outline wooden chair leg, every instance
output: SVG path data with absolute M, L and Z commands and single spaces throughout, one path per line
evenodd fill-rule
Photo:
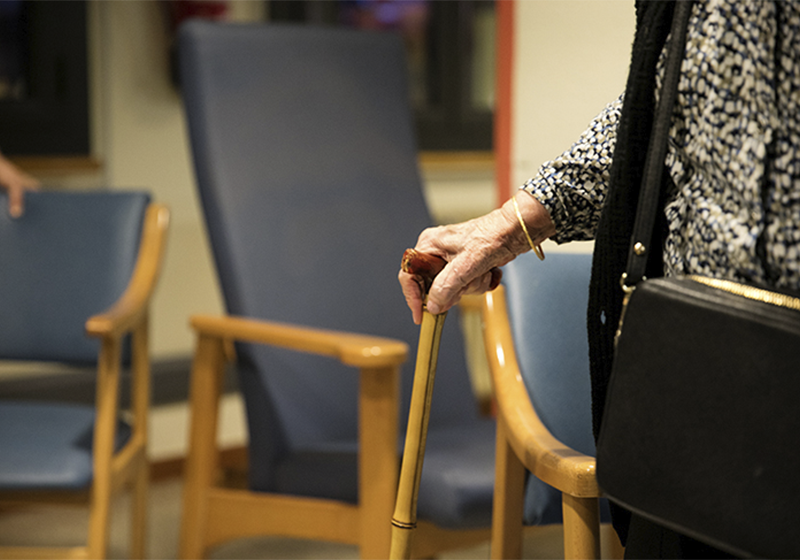
M 199 336 L 192 372 L 191 381 L 190 410 L 191 416 L 189 450 L 186 465 L 179 557 L 185 559 L 193 559 L 202 558 L 205 553 L 204 534 L 207 509 L 208 492 L 213 484 L 218 458 L 216 440 L 219 399 L 224 369 L 224 352 L 223 341 L 206 336 Z
M 98 363 L 95 430 L 93 436 L 94 473 L 90 501 L 90 506 L 87 551 L 89 558 L 105 558 L 107 554 L 109 534 L 110 511 L 112 492 L 112 458 L 115 435 L 120 376 L 120 343 L 118 339 L 106 338 L 102 340 Z
M 131 500 L 132 506 L 131 513 L 132 517 L 131 538 L 131 558 L 134 560 L 146 558 L 147 553 L 146 546 L 148 492 L 149 490 L 149 471 L 145 458 L 144 463 L 138 470 L 132 485 Z
M 151 387 L 151 378 L 149 352 L 149 318 L 146 314 L 133 332 L 132 341 L 132 366 L 131 405 L 134 421 L 134 432 L 142 443 L 142 450 L 131 485 L 131 513 L 132 517 L 131 536 L 131 559 L 141 559 L 146 557 L 147 512 L 149 484 L 149 464 L 147 454 L 147 437 Z
M 493 504 L 492 535 L 491 540 L 491 558 L 495 560 L 513 558 L 521 558 L 522 552 L 522 522 L 523 516 L 525 468 L 519 460 L 505 437 L 505 427 L 502 419 L 498 417 L 497 424 L 496 453 L 495 462 L 495 482 Z
M 389 369 L 362 369 L 360 378 L 359 429 L 359 476 L 360 556 L 365 559 L 369 558 L 380 559 L 388 558 L 391 541 L 391 520 L 395 499 L 399 469 L 396 443 L 398 438 L 400 374 L 398 367 Z
M 578 498 L 562 493 L 562 501 L 564 532 L 564 543 L 565 559 L 600 559 L 599 511 L 599 506 L 597 498 Z

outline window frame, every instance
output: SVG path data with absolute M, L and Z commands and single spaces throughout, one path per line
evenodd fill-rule
M 26 98 L 21 100 L 9 99 L 0 100 L 0 149 L 5 155 L 20 156 L 85 156 L 90 154 L 89 97 L 87 29 L 87 0 L 26 0 L 23 4 L 26 47 L 28 55 L 26 70 L 28 89 Z
M 494 112 L 490 110 L 480 110 L 472 107 L 470 96 L 472 39 L 471 18 L 479 5 L 494 4 L 492 0 L 431 1 L 431 31 L 428 38 L 430 55 L 428 69 L 429 107 L 415 108 L 415 125 L 420 150 L 449 152 L 468 151 L 493 151 Z M 329 0 L 307 0 L 301 3 L 294 0 L 270 0 L 268 4 L 267 17 L 270 21 L 330 25 L 336 25 L 338 16 L 336 3 Z

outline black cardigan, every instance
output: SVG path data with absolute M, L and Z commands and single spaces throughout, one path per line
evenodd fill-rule
M 608 190 L 596 232 L 587 318 L 591 370 L 593 431 L 596 438 L 599 433 L 613 357 L 614 337 L 619 321 L 622 305 L 623 293 L 620 286 L 620 278 L 625 270 L 647 150 L 655 113 L 655 86 L 656 66 L 670 30 L 674 8 L 674 1 L 636 1 L 636 32 L 633 45 L 631 62 L 617 134 Z M 613 523 L 624 545 L 627 539 L 630 513 L 611 503 Z M 652 251 L 648 261 L 647 276 L 662 276 L 661 249 Z M 654 248 L 663 246 L 660 239 L 649 245 Z M 653 235 L 661 235 L 662 225 Z
M 619 120 L 608 189 L 596 232 L 587 322 L 592 382 L 593 424 L 595 437 L 598 435 L 613 356 L 613 342 L 620 315 L 623 295 L 619 281 L 626 267 L 630 242 L 655 108 L 654 100 L 656 65 L 670 29 L 674 5 L 672 1 L 639 1 L 635 2 L 637 24 L 630 70 L 626 87 L 621 115 Z M 649 263 L 653 270 L 649 277 L 662 275 L 661 253 L 654 250 Z M 660 247 L 662 243 L 653 243 L 652 247 Z

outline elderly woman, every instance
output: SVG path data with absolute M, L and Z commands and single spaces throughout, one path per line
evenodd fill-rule
M 648 275 L 699 274 L 790 289 L 800 288 L 800 3 L 751 0 L 709 0 L 694 3 L 688 16 L 686 45 L 671 123 L 665 169 L 665 199 L 655 260 L 651 259 Z M 624 94 L 605 108 L 571 148 L 539 170 L 511 200 L 489 214 L 464 223 L 423 230 L 415 249 L 443 257 L 448 263 L 431 286 L 426 307 L 433 313 L 444 312 L 467 293 L 480 293 L 490 288 L 491 271 L 549 238 L 559 243 L 591 239 L 596 240 L 588 317 L 595 431 L 599 428 L 622 297 L 618 282 L 625 266 L 643 165 L 662 78 L 674 2 L 637 2 L 637 26 L 629 76 Z M 618 511 L 614 523 L 631 557 L 710 557 L 721 553 L 680 535 Z M 417 278 L 400 271 L 399 280 L 414 321 L 420 322 L 422 301 Z

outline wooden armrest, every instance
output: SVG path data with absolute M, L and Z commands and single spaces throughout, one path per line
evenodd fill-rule
M 160 273 L 166 245 L 166 233 L 169 222 L 169 212 L 166 206 L 151 202 L 146 211 L 139 251 L 133 275 L 124 293 L 108 310 L 88 318 L 85 327 L 88 335 L 96 337 L 118 337 L 132 329 L 142 318 L 147 311 L 148 304 Z
M 500 286 L 493 292 L 488 292 L 484 297 L 485 342 L 498 410 L 506 425 L 506 437 L 521 462 L 538 478 L 564 492 L 576 497 L 599 497 L 600 493 L 595 474 L 595 458 L 576 451 L 555 438 L 542 422 L 532 406 L 519 369 L 508 319 L 504 287 Z
M 342 363 L 358 367 L 376 367 L 395 366 L 401 364 L 407 359 L 408 345 L 404 342 L 392 339 L 336 331 L 311 328 L 288 324 L 230 316 L 194 316 L 191 320 L 192 326 L 198 333 L 219 338 L 273 345 L 310 353 L 331 356 L 339 359 Z

